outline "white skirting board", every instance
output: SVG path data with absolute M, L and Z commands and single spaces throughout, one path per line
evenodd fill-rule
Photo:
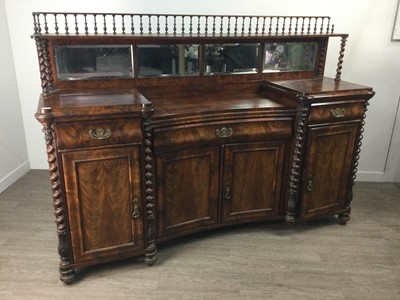
M 30 165 L 29 161 L 26 161 L 18 167 L 4 177 L 0 179 L 0 193 L 1 193 L 5 190 L 21 177 L 27 173 L 30 169 Z
M 373 172 L 359 171 L 361 172 L 357 172 L 357 174 L 356 181 L 365 182 L 384 182 L 384 172 Z

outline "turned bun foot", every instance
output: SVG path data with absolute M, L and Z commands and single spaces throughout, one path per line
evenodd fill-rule
M 351 208 L 349 205 L 342 213 L 338 214 L 338 223 L 341 225 L 346 225 L 349 220 L 350 220 Z
M 144 260 L 148 266 L 152 266 L 157 260 L 157 248 L 155 244 L 156 243 L 152 243 L 145 251 L 145 255 Z
M 60 275 L 60 279 L 64 284 L 69 285 L 75 280 L 76 274 L 73 268 L 69 265 L 64 265 L 60 264 L 59 271 Z

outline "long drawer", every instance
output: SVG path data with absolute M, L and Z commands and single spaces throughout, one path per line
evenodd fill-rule
M 198 123 L 175 126 L 156 128 L 154 131 L 154 148 L 155 152 L 160 152 L 172 148 L 180 148 L 190 146 L 200 146 L 214 144 L 222 144 L 245 141 L 258 140 L 267 140 L 281 138 L 290 138 L 293 133 L 293 118 L 274 118 L 272 119 L 263 119 L 236 121 L 231 121 L 207 123 Z

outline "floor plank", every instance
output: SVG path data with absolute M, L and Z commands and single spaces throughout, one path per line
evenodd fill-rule
M 400 299 L 400 183 L 357 183 L 354 192 L 352 218 L 346 226 L 339 226 L 333 217 L 291 225 L 275 222 L 267 223 L 247 224 L 204 233 L 160 245 L 158 262 L 150 268 L 145 265 L 142 258 L 135 258 L 85 269 L 80 276 L 80 280 L 71 286 L 66 286 L 58 280 L 58 267 L 57 240 L 47 171 L 32 170 L 0 195 L 0 299 L 213 299 Z

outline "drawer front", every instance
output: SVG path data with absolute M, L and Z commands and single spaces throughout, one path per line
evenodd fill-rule
M 292 135 L 292 127 L 293 119 L 289 118 L 284 118 L 280 119 L 266 119 L 248 120 L 240 122 L 228 122 L 193 124 L 161 128 L 154 129 L 154 149 L 156 153 L 166 149 L 174 147 L 183 147 L 196 145 L 215 144 L 224 144 L 242 141 L 259 140 L 264 140 L 280 138 L 290 138 Z
M 77 122 L 73 122 L 59 123 L 55 124 L 55 130 L 57 138 L 57 144 L 59 150 L 65 149 L 100 146 L 106 145 L 136 143 L 141 142 L 142 138 L 141 125 L 141 119 L 108 119 L 104 120 L 89 121 Z
M 317 123 L 334 122 L 338 122 L 346 120 L 361 119 L 364 113 L 364 101 L 360 102 L 354 102 L 350 103 L 346 102 L 341 102 L 326 104 L 312 104 L 311 108 L 309 120 L 309 124 Z

